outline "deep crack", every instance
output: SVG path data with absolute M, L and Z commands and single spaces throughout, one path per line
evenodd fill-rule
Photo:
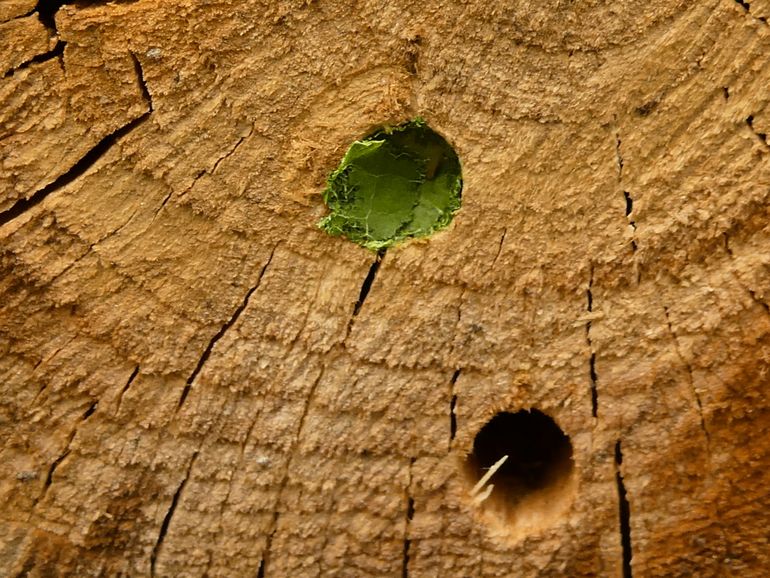
M 0 24 L 2 24 L 29 17 L 37 13 L 37 8 L 33 8 L 25 13 L 10 17 L 4 20 L 0 20 Z
M 353 311 L 349 319 L 343 343 L 344 344 L 351 332 L 356 319 L 363 307 L 379 271 L 382 262 L 388 250 L 384 248 L 379 250 L 376 255 L 375 259 L 372 263 L 362 284 L 359 292 L 359 296 L 354 306 Z
M 359 297 L 354 307 L 353 313 L 353 317 L 356 317 L 360 312 L 375 280 L 383 259 L 386 253 L 386 249 L 382 249 L 377 252 L 376 257 L 369 270 L 363 282 L 360 290 Z
M 449 410 L 450 426 L 449 449 L 451 449 L 451 445 L 456 435 L 457 428 L 456 411 L 457 396 L 455 393 L 455 386 L 461 373 L 462 369 L 457 369 L 453 374 L 450 380 L 450 406 Z
M 628 191 L 624 191 L 624 195 L 626 203 L 626 208 L 625 215 L 629 218 L 633 210 L 633 200 Z M 630 221 L 631 225 L 635 228 L 635 223 L 632 221 Z
M 151 115 L 148 111 L 102 139 L 68 170 L 53 181 L 26 198 L 18 201 L 10 208 L 0 214 L 0 227 L 17 218 L 40 203 L 51 193 L 71 183 L 83 174 L 108 152 L 117 141 L 142 124 Z
M 630 508 L 624 483 L 624 479 L 621 468 L 623 461 L 621 443 L 619 439 L 615 446 L 615 458 L 616 480 L 618 496 L 619 522 L 620 533 L 622 552 L 622 570 L 623 578 L 632 578 L 632 550 L 630 516 Z
M 39 20 L 47 27 L 52 34 L 57 34 L 57 29 L 55 19 L 56 14 L 66 3 L 83 7 L 87 6 L 112 3 L 113 2 L 123 2 L 128 3 L 137 1 L 135 0 L 42 0 L 38 0 L 35 10 L 31 13 L 37 12 Z
M 133 63 L 138 84 L 143 97 L 149 108 L 150 113 L 154 111 L 154 107 L 152 97 L 146 82 L 143 69 L 140 61 L 134 52 L 129 51 L 129 53 Z
M 409 572 L 409 566 L 411 542 L 409 535 L 410 528 L 414 515 L 414 499 L 411 494 L 412 478 L 412 469 L 415 462 L 415 458 L 411 458 L 408 469 L 408 480 L 406 488 L 407 505 L 404 532 L 402 563 L 402 578 L 408 578 Z
M 634 201 L 632 195 L 627 191 L 623 191 L 624 196 L 625 200 L 625 215 L 629 223 L 633 230 L 635 235 L 637 227 L 635 220 L 634 221 L 632 217 Z M 636 252 L 637 248 L 636 240 L 634 237 L 631 242 L 632 251 Z
M 87 409 L 82 418 L 82 422 L 88 419 L 96 410 L 98 406 L 98 400 L 94 402 L 93 402 L 91 406 Z
M 117 141 L 142 124 L 152 113 L 152 101 L 147 90 L 141 67 L 135 56 L 131 54 L 135 67 L 140 88 L 148 104 L 148 110 L 138 117 L 104 137 L 71 167 L 52 182 L 27 197 L 19 200 L 10 208 L 0 214 L 0 227 L 23 214 L 41 202 L 51 193 L 69 184 L 82 175 L 110 150 Z M 59 41 L 53 51 L 45 54 L 49 57 L 62 55 L 66 43 Z M 41 5 L 56 5 L 54 12 L 63 4 L 59 3 L 49 3 L 39 2 L 37 9 L 41 11 Z
M 50 50 L 34 56 L 28 60 L 6 71 L 2 77 L 4 79 L 13 76 L 16 72 L 27 68 L 33 64 L 46 62 L 55 58 L 60 58 L 63 54 L 67 43 L 59 39 L 55 46 Z
M 617 172 L 617 180 L 620 184 L 623 179 L 623 172 L 625 164 L 621 149 L 622 141 L 621 141 L 619 129 L 616 128 L 614 133 L 615 141 L 615 152 Z M 633 210 L 633 199 L 628 191 L 622 191 L 625 199 L 625 215 L 633 230 L 636 231 L 636 222 L 630 218 Z M 638 249 L 635 237 L 631 242 L 632 251 L 634 252 Z
M 47 473 L 44 485 L 43 494 L 35 502 L 42 500 L 53 482 L 53 477 L 57 468 L 70 453 L 69 445 L 74 437 L 74 432 L 73 432 L 68 442 L 65 450 L 51 465 Z
M 66 2 L 66 0 L 38 0 L 35 10 L 37 12 L 40 22 L 54 34 L 56 34 L 57 30 L 55 20 L 55 14 Z
M 589 360 L 589 373 L 591 397 L 592 417 L 596 418 L 598 415 L 598 401 L 597 378 L 595 367 L 596 355 L 593 346 L 591 335 L 592 321 L 588 320 L 585 329 L 587 343 L 590 355 Z M 587 312 L 593 313 L 593 293 L 594 271 L 594 264 L 590 265 L 590 273 L 588 285 L 586 290 L 587 306 Z

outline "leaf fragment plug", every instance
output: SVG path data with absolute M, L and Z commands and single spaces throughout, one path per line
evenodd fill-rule
M 429 128 L 423 120 L 419 118 L 398 126 L 384 128 L 350 146 L 337 169 L 329 176 L 323 198 L 330 212 L 318 225 L 331 236 L 340 236 L 374 251 L 386 248 L 408 239 L 425 237 L 447 227 L 460 207 L 462 184 L 461 167 L 457 155 L 444 138 Z

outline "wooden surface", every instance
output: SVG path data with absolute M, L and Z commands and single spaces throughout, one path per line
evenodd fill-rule
M 0 516 L 0 576 L 629 576 L 765 576 L 770 563 L 770 400 L 770 166 L 765 133 L 770 132 L 770 6 L 765 1 L 481 2 L 333 2 L 139 1 L 64 5 L 46 27 L 30 3 L 18 0 L 0 6 Z M 318 230 L 323 182 L 351 142 L 380 126 L 420 115 L 455 147 L 464 168 L 463 207 L 447 232 L 389 250 L 372 276 L 375 254 Z M 551 416 L 572 441 L 574 477 L 552 491 L 557 513 L 534 501 L 506 521 L 472 500 L 465 458 L 479 429 L 497 412 L 535 408 Z

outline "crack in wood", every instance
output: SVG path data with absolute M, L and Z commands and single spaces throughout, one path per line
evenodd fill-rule
M 591 399 L 592 417 L 597 418 L 598 414 L 598 401 L 597 376 L 595 368 L 596 355 L 593 346 L 591 335 L 592 321 L 588 320 L 585 327 L 586 340 L 589 351 L 589 372 Z M 589 313 L 593 313 L 593 294 L 594 272 L 594 264 L 591 262 L 588 285 L 586 290 L 587 310 Z
M 189 394 L 193 383 L 208 360 L 216 344 L 236 322 L 247 307 L 250 299 L 254 292 L 258 289 L 267 270 L 272 260 L 278 245 L 277 243 L 273 248 L 266 262 L 262 268 L 254 285 L 248 290 L 240 304 L 236 308 L 230 317 L 214 335 L 210 340 L 207 346 L 198 360 L 197 364 L 188 378 L 179 399 L 176 411 L 180 410 Z
M 81 176 L 100 159 L 122 138 L 145 122 L 153 111 L 152 102 L 146 87 L 141 66 L 134 55 L 130 53 L 133 59 L 139 85 L 148 104 L 148 110 L 144 113 L 104 137 L 88 151 L 65 172 L 58 176 L 55 180 L 34 192 L 29 196 L 21 199 L 8 209 L 0 213 L 0 227 L 21 216 L 27 211 L 40 203 L 53 192 L 71 183 Z M 49 54 L 57 57 L 62 55 L 66 43 L 60 41 L 54 49 Z M 38 11 L 39 9 L 42 2 L 38 2 Z
M 71 183 L 81 176 L 109 151 L 115 143 L 142 124 L 149 118 L 150 112 L 148 111 L 103 138 L 68 170 L 53 181 L 29 196 L 16 202 L 13 206 L 0 214 L 0 227 L 21 216 L 44 200 L 52 193 Z
M 63 269 L 47 282 L 47 285 L 52 285 L 59 279 L 62 277 L 85 258 L 92 253 L 93 249 L 109 238 L 117 234 L 131 222 L 138 212 L 138 209 L 135 209 L 126 221 L 116 229 L 104 235 L 100 238 L 87 246 L 84 252 L 76 258 Z M 80 240 L 84 242 L 81 238 Z
M 508 231 L 506 226 L 503 231 L 498 247 L 497 251 L 490 268 L 490 271 L 494 270 L 494 268 L 502 253 L 505 239 Z
M 62 56 L 67 43 L 61 40 L 58 40 L 55 46 L 50 50 L 40 54 L 36 55 L 31 58 L 4 72 L 1 78 L 4 79 L 11 77 L 17 72 L 27 68 L 34 64 L 43 63 Z
M 196 451 L 193 455 L 187 468 L 185 476 L 177 488 L 172 498 L 172 500 L 160 527 L 159 534 L 150 557 L 150 576 L 153 577 L 156 575 L 156 569 L 157 559 L 168 531 L 169 525 L 177 507 L 182 493 L 190 477 L 195 462 L 200 452 Z
M 59 9 L 66 4 L 73 4 L 86 6 L 96 4 L 108 4 L 123 2 L 132 2 L 137 0 L 113 0 L 108 2 L 108 0 L 38 0 L 34 9 L 26 15 L 34 14 L 36 12 L 41 23 L 53 34 L 57 34 L 57 28 L 55 20 L 55 16 Z
M 154 112 L 154 107 L 152 97 L 146 82 L 143 69 L 140 61 L 136 54 L 132 51 L 129 51 L 129 54 L 132 59 L 139 88 L 145 101 L 149 108 L 149 112 Z
M 770 147 L 770 144 L 768 144 L 768 137 L 766 133 L 758 132 L 754 126 L 754 119 L 753 115 L 749 115 L 746 119 L 746 124 L 751 131 L 764 146 Z
M 689 384 L 695 400 L 700 420 L 700 426 L 705 438 L 707 452 L 710 456 L 710 434 L 706 425 L 703 409 L 702 401 L 696 387 L 691 365 L 685 358 L 681 350 L 677 333 L 673 329 L 668 307 L 663 306 L 669 332 L 671 336 L 677 356 L 685 367 L 687 371 Z
M 623 578 L 632 578 L 632 550 L 630 516 L 630 507 L 624 482 L 624 477 L 622 473 L 622 468 L 623 458 L 621 445 L 621 441 L 617 440 L 615 447 L 615 459 L 616 481 L 618 497 L 619 524 L 622 554 L 622 572 Z
M 33 500 L 31 511 L 36 507 L 38 503 L 44 499 L 49 489 L 53 483 L 54 476 L 58 468 L 71 453 L 71 445 L 75 437 L 80 426 L 91 417 L 98 407 L 99 399 L 89 405 L 79 421 L 73 428 L 69 435 L 63 451 L 52 463 L 47 472 L 43 487 L 41 493 Z
M 57 30 L 55 19 L 55 14 L 66 2 L 66 0 L 38 0 L 38 1 L 33 12 L 37 12 L 40 21 L 51 33 L 56 34 Z
M 356 319 L 360 312 L 368 296 L 387 252 L 387 249 L 380 249 L 377 253 L 375 258 L 370 267 L 360 289 L 358 298 L 354 306 L 353 311 L 349 319 L 345 335 L 342 341 L 344 345 L 351 332 Z
M 156 210 L 150 222 L 150 226 L 152 224 L 161 212 L 165 207 L 173 194 L 173 190 L 166 194 L 160 205 Z M 193 186 L 200 176 L 200 175 L 193 181 Z
M 452 334 L 457 337 L 462 320 L 462 314 L 463 304 L 465 300 L 465 297 L 468 291 L 468 286 L 463 282 L 458 302 L 456 317 Z M 457 340 L 453 340 L 450 345 L 450 349 L 447 357 L 451 360 L 458 361 L 458 357 L 455 352 L 458 347 L 462 346 L 457 344 Z M 442 369 L 446 369 L 446 367 L 442 367 Z
M 449 450 L 451 450 L 452 441 L 455 439 L 457 428 L 456 412 L 457 396 L 455 392 L 455 387 L 463 368 L 455 370 L 450 380 L 450 386 L 449 390 L 450 404 L 449 413 L 450 423 Z
M 139 373 L 140 367 L 141 366 L 137 365 L 130 375 L 126 383 L 121 390 L 117 398 L 115 414 L 113 414 L 117 416 L 120 410 L 123 398 L 125 394 L 128 390 Z
M 38 368 L 51 362 L 62 351 L 78 338 L 77 333 L 71 337 L 69 337 L 63 345 L 57 349 L 46 358 L 41 358 L 33 367 L 33 371 L 37 370 Z M 47 387 L 47 383 L 43 385 L 30 404 L 30 408 L 34 406 L 37 399 Z
M 416 459 L 412 456 L 408 468 L 408 480 L 406 488 L 406 498 L 407 498 L 403 545 L 402 560 L 402 569 L 401 574 L 402 578 L 408 578 L 409 574 L 409 566 L 411 542 L 409 535 L 410 528 L 414 515 L 415 510 L 414 503 L 414 499 L 411 493 L 411 488 L 413 480 L 413 476 L 412 469 Z
M 229 151 L 219 158 L 217 160 L 214 164 L 209 174 L 214 174 L 217 170 L 220 164 L 225 160 L 229 158 L 234 155 L 243 143 L 251 137 L 254 131 L 254 124 L 250 128 L 248 133 L 244 136 L 239 138 L 238 140 Z
M 615 127 L 614 132 L 614 149 L 616 161 L 617 177 L 617 182 L 622 184 L 623 178 L 623 172 L 625 165 L 625 161 L 621 151 L 622 142 L 619 128 Z M 635 233 L 637 228 L 635 221 L 630 218 L 633 208 L 633 200 L 628 191 L 623 191 L 625 202 L 625 215 L 634 232 L 634 237 L 631 241 L 632 252 L 636 252 L 638 248 Z M 639 276 L 637 273 L 637 284 L 639 281 Z
M 371 289 L 386 253 L 386 249 L 378 251 L 375 259 L 371 265 L 366 277 L 363 282 L 359 293 L 359 297 L 354 307 L 352 317 L 356 317 L 360 312 Z
M 758 21 L 766 25 L 768 24 L 766 17 L 758 17 L 753 14 L 750 7 L 750 2 L 743 0 L 734 0 L 735 3 L 742 7 L 746 14 L 753 19 Z
M 230 150 L 223 155 L 217 158 L 210 170 L 203 169 L 198 171 L 190 185 L 181 192 L 178 196 L 180 198 L 189 193 L 200 179 L 205 175 L 213 175 L 223 161 L 235 154 L 238 149 L 247 139 L 251 137 L 255 129 L 254 125 L 252 125 L 247 135 L 239 138 Z M 173 193 L 172 190 L 166 197 L 155 215 L 164 207 Z
M 0 20 L 0 24 L 3 24 L 9 22 L 26 18 L 33 15 L 38 11 L 36 7 L 25 13 L 8 18 Z
M 633 220 L 632 216 L 634 200 L 630 193 L 627 191 L 623 191 L 624 196 L 626 205 L 625 208 L 625 215 L 629 223 L 632 228 L 634 233 L 634 237 L 631 241 L 632 250 L 634 253 L 637 249 L 636 234 L 637 226 L 635 220 Z

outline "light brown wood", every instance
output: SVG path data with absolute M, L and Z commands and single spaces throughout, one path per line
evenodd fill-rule
M 0 10 L 0 493 L 0 574 L 10 576 L 623 576 L 765 576 L 770 565 L 767 530 L 770 507 L 770 267 L 770 166 L 768 162 L 770 43 L 766 1 L 490 2 L 140 1 L 65 5 L 56 12 L 55 29 L 42 26 L 31 2 L 4 2 Z M 463 206 L 448 231 L 389 250 L 375 270 L 375 254 L 317 230 L 324 180 L 352 141 L 383 125 L 421 116 L 454 146 L 463 164 Z M 482 501 L 470 492 L 478 479 L 465 461 L 481 428 L 499 412 L 534 408 L 551 417 L 571 441 L 572 465 L 549 487 L 501 511 L 497 493 Z

